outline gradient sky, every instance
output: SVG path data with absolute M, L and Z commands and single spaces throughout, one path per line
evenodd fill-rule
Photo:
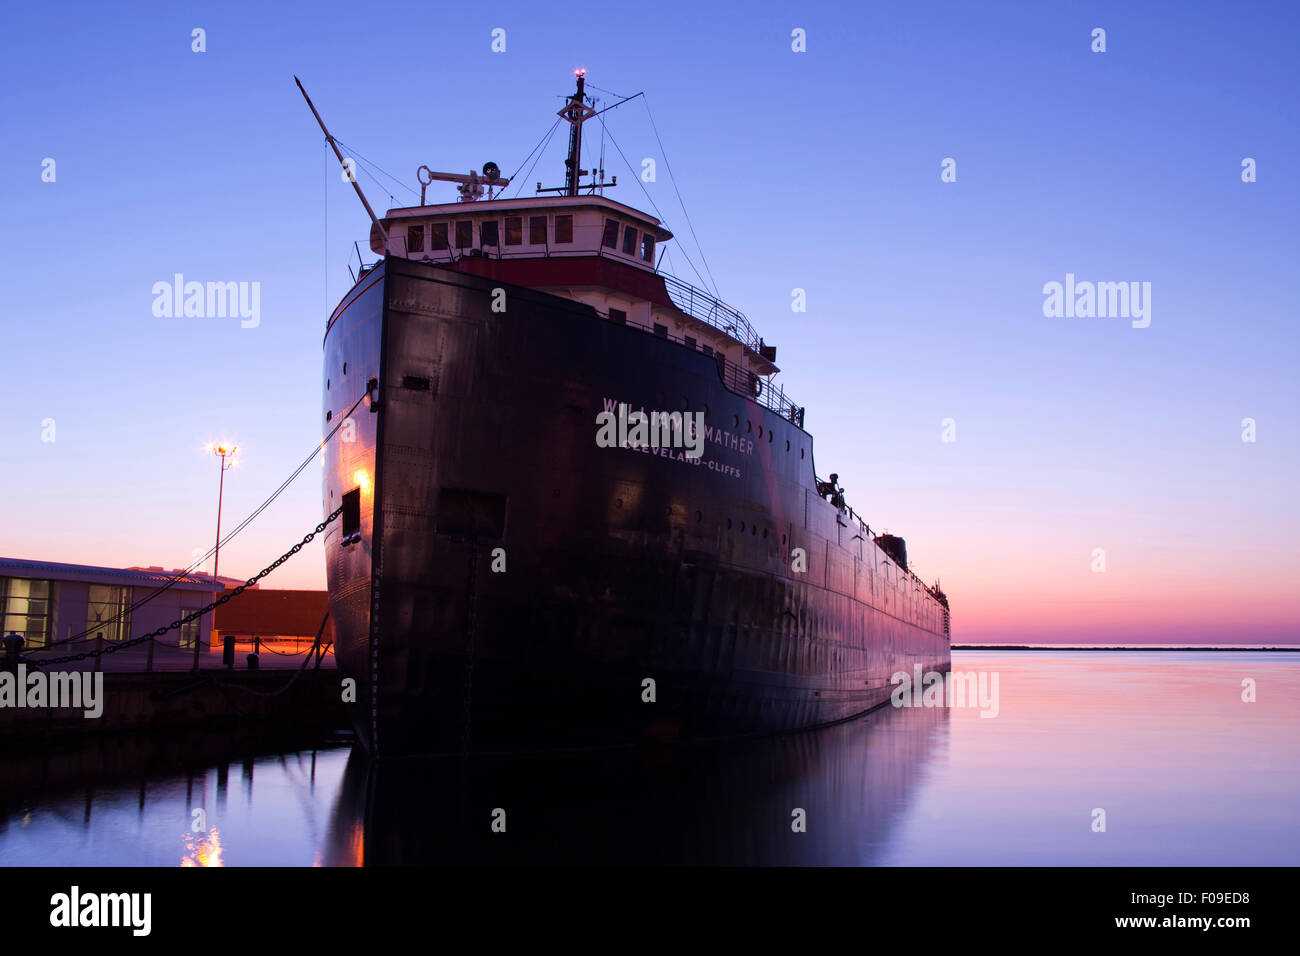
M 226 482 L 226 528 L 250 513 L 307 454 L 319 436 L 321 339 L 327 313 L 350 284 L 346 263 L 369 226 L 292 81 L 299 74 L 338 139 L 413 187 L 418 165 L 463 172 L 494 159 L 509 176 L 549 128 L 579 65 L 602 91 L 645 92 L 716 286 L 778 350 L 782 384 L 806 409 L 819 473 L 839 472 L 850 503 L 877 528 L 904 535 L 918 571 L 950 592 L 956 641 L 1297 641 L 1297 282 L 1300 272 L 1297 166 L 1300 15 L 1295 4 L 744 4 L 661 3 L 569 9 L 531 4 L 389 5 L 132 4 L 130 14 L 98 4 L 8 5 L 0 16 L 1 260 L 8 266 L 0 366 L 8 386 L 0 427 L 5 459 L 0 555 L 94 564 L 183 566 L 213 542 L 218 464 L 200 448 L 208 439 L 236 439 L 245 454 Z M 252 575 L 321 518 L 316 465 L 222 555 L 222 573 Z M 261 325 L 241 330 L 238 319 L 155 319 L 151 287 L 178 272 L 193 280 L 261 282 Z M 1116 319 L 1044 318 L 1042 286 L 1071 272 L 1085 280 L 1152 283 L 1151 327 Z M 650 194 L 698 267 L 700 263 L 642 103 L 609 113 L 610 129 L 630 161 L 661 160 Z M 270 587 L 324 587 L 323 551 L 314 545 L 266 580 Z M 612 147 L 604 165 L 624 183 L 609 195 L 644 209 L 649 204 Z M 562 132 L 527 181 L 562 182 Z M 414 203 L 411 193 L 361 177 L 375 207 Z M 701 285 L 676 249 L 669 270 Z M 1257 160 L 1258 182 L 1241 182 L 1242 158 Z M 192 28 L 207 30 L 207 53 L 191 52 Z M 957 182 L 939 181 L 944 157 L 957 160 Z M 791 52 L 792 29 L 807 30 L 807 53 Z M 1107 52 L 1090 51 L 1093 28 L 1107 30 Z M 791 289 L 806 289 L 807 312 L 791 311 Z M 506 29 L 506 53 L 490 51 L 495 27 Z M 1257 420 L 1257 442 L 1241 441 L 1245 417 Z M 1093 548 L 1106 549 L 1106 573 L 1092 572 Z M 57 181 L 41 182 L 44 158 L 56 159 Z M 957 441 L 940 441 L 943 419 L 955 420 Z M 53 418 L 57 440 L 42 442 L 42 421 Z

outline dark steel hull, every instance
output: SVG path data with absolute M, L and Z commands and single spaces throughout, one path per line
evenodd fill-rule
M 362 488 L 360 541 L 345 545 L 339 521 L 326 534 L 328 581 L 339 669 L 355 682 L 354 723 L 372 755 L 530 749 L 628 742 L 646 737 L 712 737 L 809 727 L 850 717 L 887 701 L 894 672 L 949 667 L 944 607 L 815 492 L 811 435 L 723 384 L 711 358 L 684 345 L 606 320 L 574 301 L 437 266 L 392 257 L 360 280 L 336 311 L 325 340 L 326 410 L 336 417 L 364 394 L 368 378 L 378 379 L 378 400 L 328 445 L 324 491 L 327 512 L 351 489 Z M 651 410 L 705 411 L 710 437 L 697 464 L 675 454 L 597 447 L 596 418 L 609 400 Z M 806 551 L 807 571 L 792 571 L 793 548 Z

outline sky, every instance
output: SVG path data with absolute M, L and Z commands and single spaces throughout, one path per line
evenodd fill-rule
M 806 409 L 819 474 L 838 473 L 850 504 L 876 528 L 905 536 L 915 568 L 950 594 L 957 642 L 1297 642 L 1297 382 L 1299 8 L 1291 3 L 999 4 L 653 3 L 580 10 L 503 2 L 477 7 L 141 3 L 125 8 L 78 2 L 4 7 L 0 38 L 0 261 L 7 263 L 0 360 L 8 392 L 0 417 L 6 494 L 0 516 L 0 555 L 91 564 L 185 566 L 213 544 L 219 467 L 206 442 L 234 440 L 242 451 L 224 486 L 224 528 L 249 515 L 311 451 L 319 437 L 324 319 L 351 283 L 347 265 L 370 225 L 292 81 L 298 74 L 339 141 L 412 188 L 418 166 L 463 172 L 492 160 L 511 176 L 551 126 L 578 66 L 603 107 L 640 90 L 646 96 L 607 114 L 610 132 L 634 171 L 607 145 L 605 167 L 621 181 L 610 197 L 661 214 L 674 233 L 665 269 L 718 292 L 778 348 L 779 382 Z M 258 521 L 221 551 L 222 574 L 253 575 L 321 520 L 319 469 L 314 463 Z M 260 283 L 260 319 L 155 317 L 153 287 L 178 273 L 192 280 Z M 1149 320 L 1046 315 L 1044 286 L 1076 282 L 1135 282 L 1149 291 Z M 314 543 L 263 582 L 268 587 L 323 588 L 323 550 Z M 376 208 L 417 202 L 405 186 L 361 175 Z M 524 182 L 562 183 L 562 131 Z M 657 159 L 657 181 L 636 185 L 644 157 Z

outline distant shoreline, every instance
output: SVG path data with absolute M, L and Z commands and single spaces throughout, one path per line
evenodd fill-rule
M 1153 652 L 1176 651 L 1206 651 L 1227 652 L 1240 651 L 1263 652 L 1300 652 L 1300 645 L 1260 646 L 1185 645 L 1175 646 L 1127 645 L 1036 645 L 1008 644 L 1004 645 L 982 644 L 960 645 L 952 644 L 950 650 L 1021 650 L 1044 651 L 1136 651 Z

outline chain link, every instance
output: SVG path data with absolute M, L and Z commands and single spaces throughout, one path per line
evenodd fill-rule
M 309 543 L 342 513 L 341 505 L 287 552 L 242 585 L 227 592 L 203 608 L 144 635 L 106 647 L 58 658 L 44 659 L 22 658 L 24 663 L 47 665 L 67 663 L 116 652 L 141 643 L 152 640 L 180 627 L 184 624 L 194 621 L 237 596 L 275 570 Z

